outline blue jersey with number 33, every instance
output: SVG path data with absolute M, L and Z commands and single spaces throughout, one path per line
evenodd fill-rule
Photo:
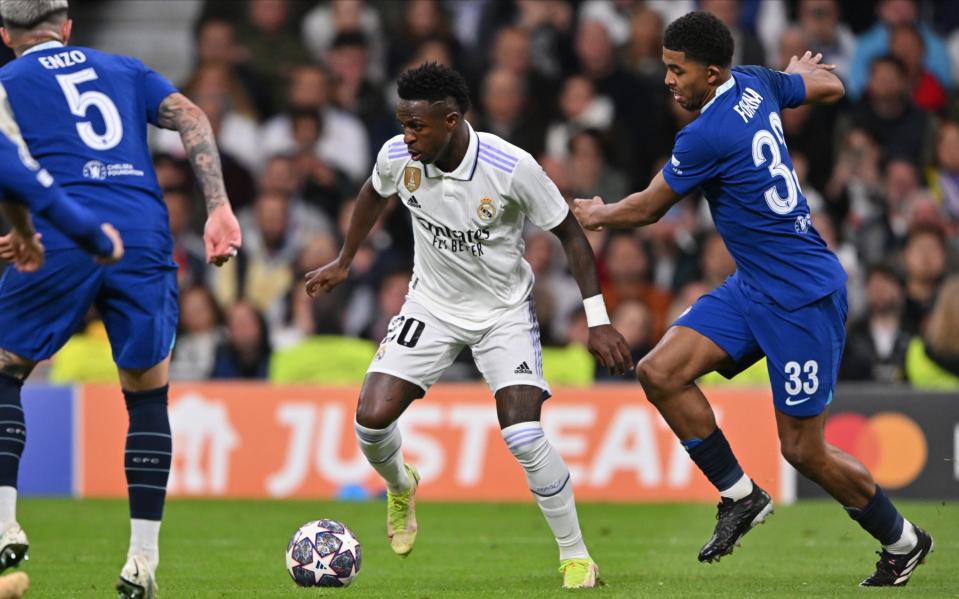
M 845 285 L 846 275 L 836 256 L 830 251 L 811 223 L 809 210 L 788 152 L 780 114 L 782 109 L 799 106 L 805 99 L 805 87 L 801 77 L 759 67 L 735 67 L 729 80 L 717 89 L 716 97 L 701 110 L 700 116 L 677 134 L 671 160 L 663 169 L 664 178 L 674 192 L 684 196 L 699 187 L 707 199 L 715 225 L 736 263 L 738 277 L 785 309 L 794 310 L 828 295 Z
M 113 55 L 87 48 L 61 45 L 57 42 L 48 42 L 37 46 L 0 69 L 0 80 L 6 89 L 14 115 L 31 153 L 75 200 L 94 212 L 99 220 L 112 223 L 121 233 L 126 247 L 145 247 L 168 250 L 171 245 L 167 213 L 154 171 L 147 143 L 147 123 L 156 124 L 159 105 L 163 99 L 177 90 L 166 79 L 136 59 Z M 39 217 L 36 225 L 48 250 L 75 247 L 74 243 Z

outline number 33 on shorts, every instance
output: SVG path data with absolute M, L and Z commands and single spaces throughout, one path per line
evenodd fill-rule
M 819 363 L 814 360 L 808 360 L 801 364 L 797 361 L 790 361 L 785 364 L 784 369 L 785 380 L 784 387 L 785 393 L 789 396 L 784 399 L 785 405 L 790 407 L 805 403 L 814 397 L 820 386 L 818 375 L 819 371 Z

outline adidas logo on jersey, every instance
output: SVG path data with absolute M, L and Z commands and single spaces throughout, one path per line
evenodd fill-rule
M 407 201 L 406 203 L 409 207 L 414 208 L 421 208 L 421 206 L 417 200 L 416 200 L 415 196 L 411 195 Z
M 527 363 L 527 362 L 523 361 L 514 371 L 515 374 L 532 374 L 532 372 Z

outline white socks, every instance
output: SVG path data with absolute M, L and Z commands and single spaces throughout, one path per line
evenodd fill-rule
M 560 560 L 589 557 L 580 529 L 568 468 L 558 453 L 552 447 L 546 438 L 539 422 L 524 422 L 502 429 L 501 433 L 509 449 L 525 470 L 529 486 L 556 539 L 560 553 Z
M 748 496 L 753 490 L 753 483 L 746 473 L 743 476 L 735 483 L 730 487 L 720 492 L 721 497 L 729 498 L 735 501 L 738 501 Z
M 10 486 L 0 486 L 0 534 L 6 531 L 9 526 L 16 522 L 16 512 L 17 488 Z
M 138 519 L 131 519 L 131 535 L 128 556 L 138 555 L 147 561 L 147 565 L 151 567 L 155 570 L 159 561 L 159 551 L 158 544 L 161 521 Z
M 405 493 L 410 487 L 409 476 L 405 470 L 401 448 L 401 435 L 395 421 L 386 429 L 369 429 L 354 421 L 355 432 L 360 448 L 370 464 L 381 476 L 385 480 L 388 490 L 392 493 Z
M 906 554 L 913 550 L 918 543 L 918 539 L 913 524 L 905 518 L 903 520 L 903 530 L 901 536 L 896 542 L 883 548 L 890 553 L 897 554 Z

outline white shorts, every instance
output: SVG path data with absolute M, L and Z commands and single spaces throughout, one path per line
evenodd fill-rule
M 464 346 L 471 349 L 476 365 L 494 394 L 502 388 L 517 385 L 528 385 L 538 387 L 549 393 L 549 388 L 543 376 L 540 331 L 531 299 L 507 313 L 498 321 L 486 329 L 475 331 L 465 329 L 441 320 L 432 315 L 424 305 L 408 296 L 400 313 L 391 320 L 388 331 L 367 371 L 387 374 L 408 381 L 427 391 L 453 362 Z

